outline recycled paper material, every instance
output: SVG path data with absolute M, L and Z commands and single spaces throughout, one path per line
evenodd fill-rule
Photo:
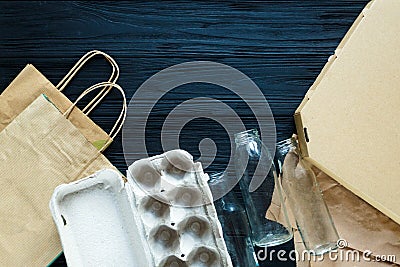
M 101 170 L 90 176 L 68 184 L 59 185 L 55 190 L 50 203 L 50 208 L 60 236 L 68 266 L 130 266 L 134 267 L 169 266 L 195 266 L 232 267 L 232 263 L 225 244 L 221 226 L 212 199 L 211 191 L 207 183 L 209 177 L 204 173 L 200 162 L 194 163 L 192 155 L 182 150 L 172 150 L 160 155 L 135 161 L 127 170 L 127 183 L 121 175 L 111 170 Z
M 69 267 L 78 266 L 128 266 L 133 267 L 154 266 L 148 246 L 139 223 L 140 215 L 131 205 L 130 188 L 119 173 L 109 169 L 105 169 L 97 172 L 88 177 L 68 184 L 59 185 L 55 190 L 50 203 L 50 209 L 61 239 L 65 258 Z
M 89 175 L 100 169 L 107 168 L 116 169 L 81 133 L 44 95 L 41 95 L 23 111 L 7 126 L 0 133 L 0 266 L 44 266 L 50 263 L 61 251 L 61 246 L 48 204 L 55 187 L 63 183 L 67 183 Z
M 61 112 L 65 112 L 73 103 L 61 92 L 42 74 L 32 65 L 28 64 L 3 92 L 0 96 L 0 131 L 4 129 L 11 121 L 27 107 L 41 94 L 45 94 L 50 100 Z M 108 140 L 110 136 L 104 131 L 79 109 L 75 108 L 69 117 L 69 119 L 81 132 L 89 141 L 95 145 L 102 140 Z
M 315 169 L 320 186 L 323 193 L 324 199 L 329 209 L 338 232 L 341 239 L 345 240 L 347 244 L 346 250 L 356 250 L 362 253 L 366 251 L 371 251 L 371 257 L 368 261 L 362 260 L 362 256 L 360 262 L 348 261 L 338 261 L 329 260 L 328 256 L 322 265 L 317 265 L 313 262 L 312 266 L 333 266 L 337 267 L 358 266 L 388 266 L 392 263 L 400 264 L 400 226 L 392 220 L 334 180 L 320 170 Z M 395 260 L 384 263 L 377 262 L 374 256 L 387 256 L 395 255 Z
M 337 267 L 372 266 L 370 267 L 390 266 L 394 264 L 400 265 L 400 225 L 395 222 L 375 208 L 357 196 L 333 179 L 318 169 L 314 168 L 318 183 L 323 194 L 323 198 L 327 205 L 340 238 L 344 240 L 345 244 L 345 248 L 333 253 L 331 259 L 328 253 L 324 255 L 323 261 L 318 261 L 318 258 L 311 258 L 311 261 L 299 258 L 297 267 L 323 267 L 328 266 Z M 282 216 L 280 200 L 278 196 L 274 194 L 271 205 L 266 214 L 267 218 L 282 220 Z M 294 217 L 288 208 L 288 212 L 294 231 L 295 246 L 300 256 L 305 249 L 303 242 L 297 228 Z M 355 252 L 360 253 L 360 261 L 346 260 L 335 260 L 336 256 L 344 255 Z M 375 261 L 377 256 L 392 257 L 393 254 L 395 259 L 382 262 Z M 371 255 L 365 261 L 361 254 L 366 251 L 370 251 Z M 286 196 L 283 201 L 287 201 Z
M 295 118 L 302 156 L 357 195 L 398 223 L 400 223 L 400 199 L 399 195 L 400 183 L 400 128 L 398 122 L 400 115 L 400 18 L 400 0 L 376 0 L 367 5 L 340 44 L 308 92 L 295 114 Z

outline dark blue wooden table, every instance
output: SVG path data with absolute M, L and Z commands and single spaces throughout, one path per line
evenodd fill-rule
M 208 60 L 226 64 L 238 69 L 250 77 L 260 88 L 270 104 L 275 120 L 278 140 L 289 137 L 294 131 L 292 115 L 308 89 L 339 42 L 368 1 L 362 0 L 308 1 L 304 1 L 230 2 L 135 2 L 0 2 L 0 88 L 5 88 L 27 63 L 32 63 L 54 83 L 58 82 L 67 71 L 84 52 L 93 49 L 103 50 L 113 56 L 121 68 L 120 83 L 124 88 L 129 99 L 144 81 L 157 72 L 172 65 L 195 60 Z M 188 85 L 169 92 L 154 108 L 147 124 L 147 148 L 151 155 L 160 153 L 160 128 L 168 113 L 181 102 L 196 97 L 213 97 L 225 102 L 238 113 L 248 128 L 258 126 L 251 111 L 241 104 L 241 100 L 225 89 L 199 85 Z M 183 128 L 180 145 L 197 157 L 199 156 L 198 144 L 201 139 L 207 137 L 212 138 L 218 147 L 218 156 L 207 171 L 223 170 L 230 155 L 229 142 L 223 128 L 211 120 L 199 119 L 191 122 Z M 96 60 L 80 73 L 65 93 L 73 99 L 86 87 L 105 78 L 110 68 L 101 60 Z M 118 94 L 110 94 L 103 105 L 93 113 L 93 120 L 106 129 L 110 129 L 119 111 L 120 103 Z M 123 172 L 126 168 L 120 135 L 106 152 L 107 157 Z M 53 265 L 66 265 L 61 256 Z

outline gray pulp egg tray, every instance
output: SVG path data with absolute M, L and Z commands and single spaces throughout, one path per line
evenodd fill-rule
M 60 236 L 68 266 L 132 266 L 145 267 L 149 266 L 172 267 L 231 267 L 232 263 L 223 238 L 222 229 L 213 202 L 211 191 L 207 183 L 208 175 L 203 172 L 201 163 L 194 163 L 191 155 L 184 150 L 173 150 L 158 156 L 136 161 L 128 168 L 127 179 L 117 172 L 109 169 L 101 170 L 86 178 L 69 184 L 63 184 L 56 188 L 50 203 L 50 208 Z

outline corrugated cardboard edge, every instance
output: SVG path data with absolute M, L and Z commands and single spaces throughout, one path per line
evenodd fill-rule
M 333 55 L 329 57 L 327 62 L 318 76 L 312 85 L 307 92 L 305 96 L 299 106 L 296 110 L 294 116 L 295 123 L 297 132 L 300 149 L 303 157 L 309 157 L 306 138 L 306 131 L 303 125 L 301 116 L 301 112 L 303 108 L 309 100 L 319 84 L 329 70 L 333 64 L 335 60 L 340 54 L 342 49 L 350 38 L 353 33 L 361 23 L 365 15 L 368 10 L 373 4 L 375 0 L 373 0 L 367 4 L 343 38 L 336 49 Z M 321 169 L 324 168 L 316 163 L 315 165 Z M 330 175 L 329 173 L 326 174 Z
M 328 61 L 325 65 L 321 72 L 317 77 L 315 81 L 306 94 L 304 98 L 299 106 L 296 110 L 294 116 L 301 154 L 306 160 L 317 167 L 328 175 L 330 176 L 357 195 L 362 197 L 365 201 L 369 203 L 373 203 L 373 206 L 392 219 L 396 222 L 400 224 L 400 216 L 389 210 L 376 201 L 361 192 L 349 184 L 339 177 L 329 169 L 325 167 L 317 161 L 309 157 L 306 138 L 306 131 L 303 124 L 302 119 L 301 112 L 304 107 L 310 99 L 312 95 L 321 81 L 334 63 L 336 58 L 340 56 L 342 49 L 362 22 L 369 9 L 373 6 L 375 0 L 373 0 L 367 4 L 348 31 L 338 46 L 333 55 L 329 57 Z

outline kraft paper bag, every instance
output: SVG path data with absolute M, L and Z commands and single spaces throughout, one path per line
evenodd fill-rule
M 86 90 L 66 112 L 62 113 L 57 108 L 45 95 L 41 95 L 16 117 L 0 134 L 0 266 L 44 266 L 50 263 L 62 250 L 57 231 L 50 212 L 49 203 L 52 194 L 56 186 L 63 183 L 68 183 L 87 176 L 101 169 L 106 168 L 116 169 L 99 150 L 95 148 L 75 126 L 67 119 L 77 102 L 86 94 L 96 89 L 111 85 L 119 90 L 124 98 L 122 111 L 115 126 L 109 134 L 111 140 L 120 130 L 126 115 L 126 99 L 123 91 L 119 86 L 108 83 L 101 83 Z
M 0 96 L 0 131 L 4 129 L 11 121 L 29 105 L 41 94 L 45 94 L 50 100 L 61 112 L 64 112 L 73 104 L 62 92 L 77 73 L 89 60 L 98 55 L 102 56 L 112 65 L 112 73 L 108 81 L 115 84 L 119 76 L 119 68 L 115 61 L 108 55 L 100 51 L 94 50 L 84 55 L 61 81 L 56 87 L 42 74 L 32 65 L 27 65 L 3 92 Z M 105 140 L 109 140 L 109 136 L 87 116 L 92 109 L 98 104 L 109 91 L 111 87 L 106 87 L 82 111 L 77 108 L 74 109 L 69 117 L 69 119 L 91 143 L 100 148 Z

